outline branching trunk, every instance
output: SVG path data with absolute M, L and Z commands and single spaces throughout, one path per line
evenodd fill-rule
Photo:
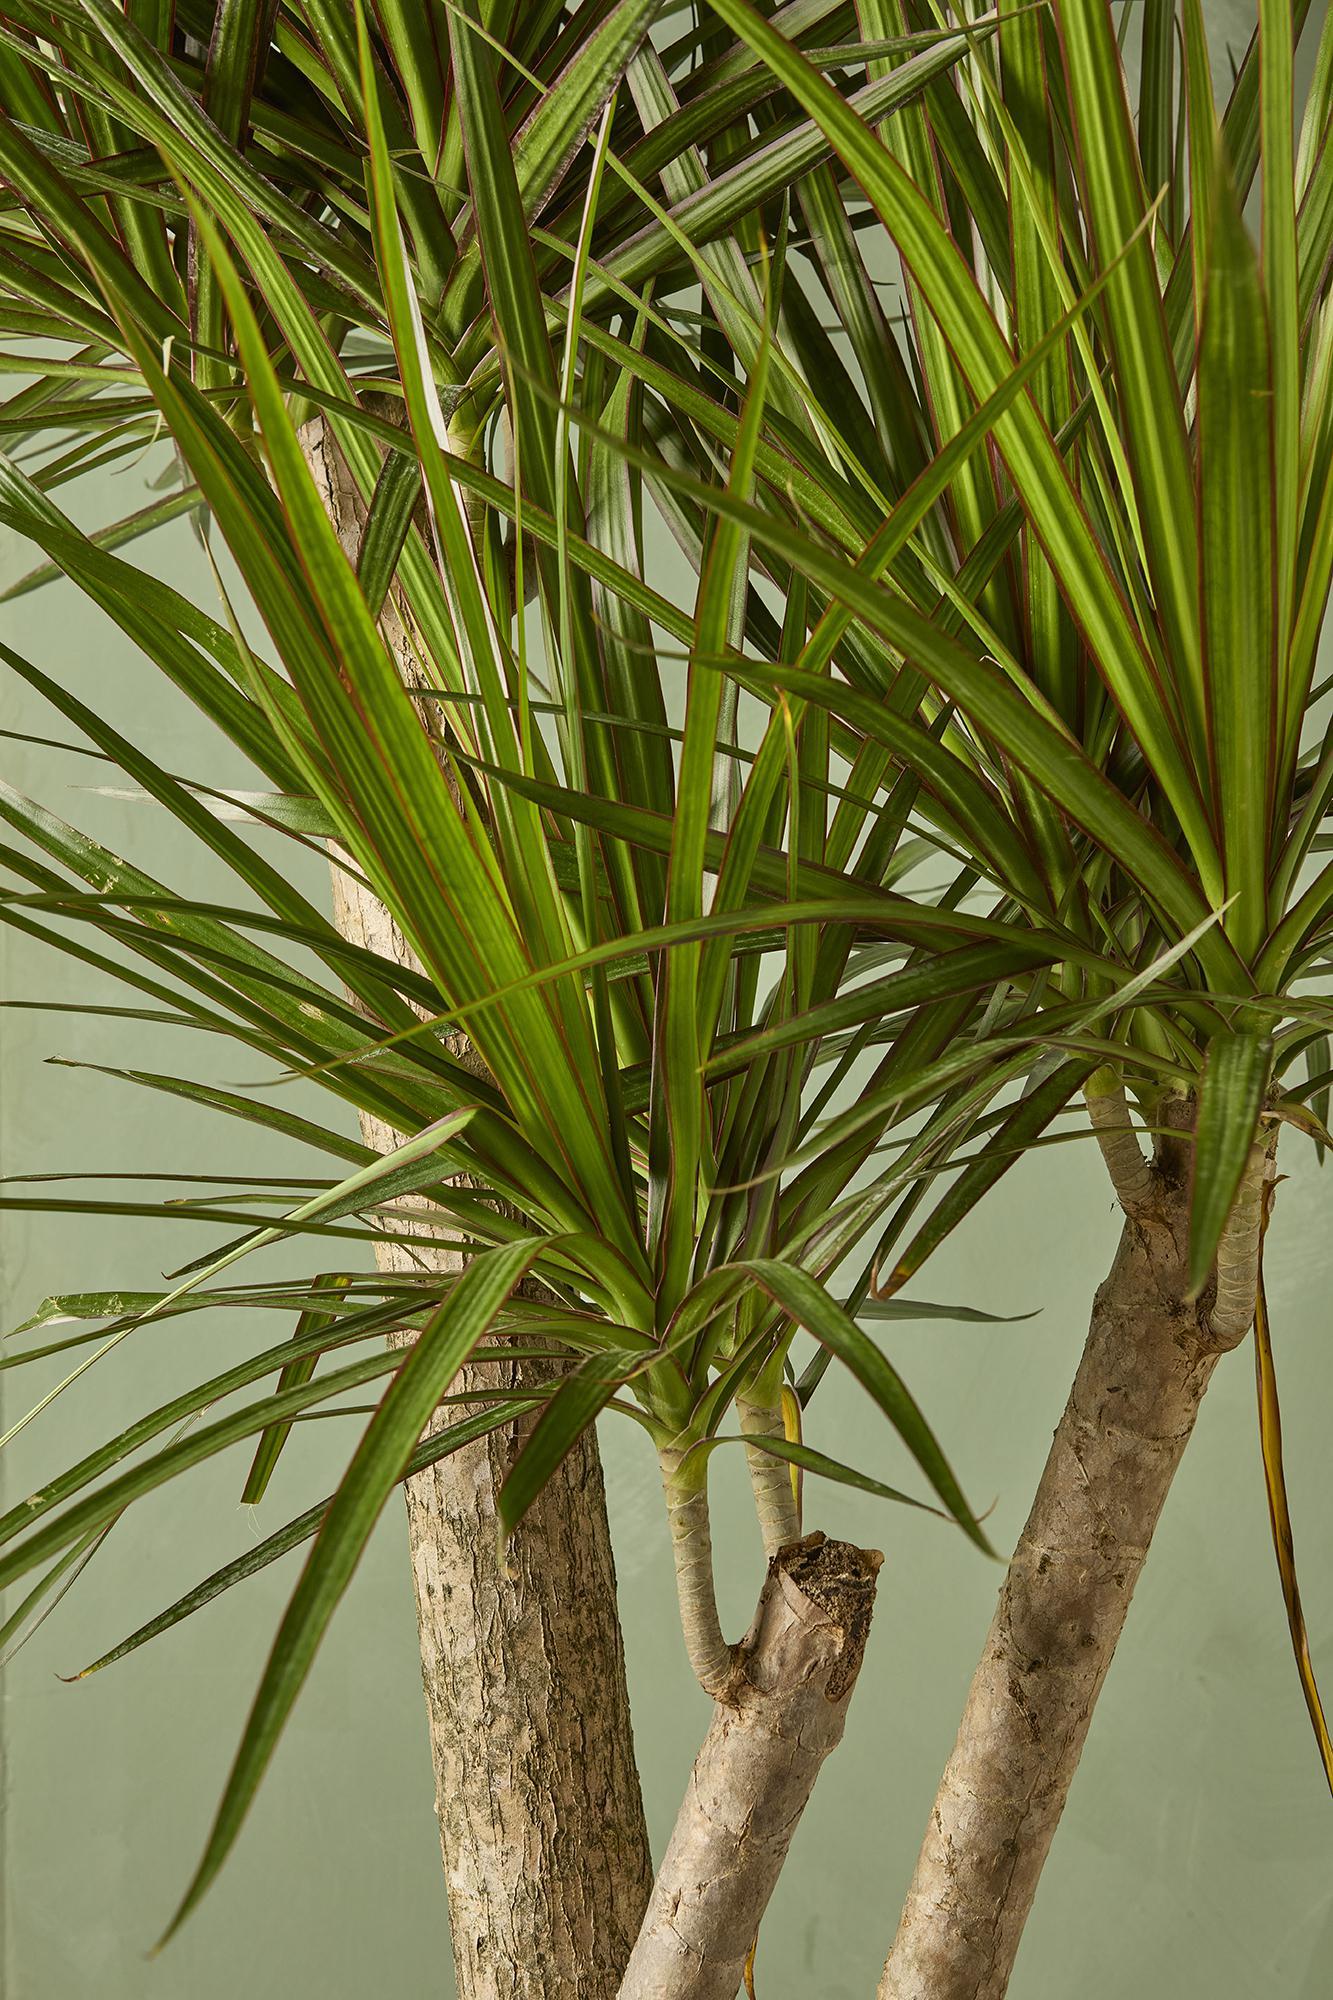
M 716 1606 L 706 1483 L 707 1453 L 667 1450 L 661 1460 L 683 1634 L 695 1676 L 715 1701 L 714 1717 L 697 1759 L 626 1975 L 619 2000 L 734 2000 L 744 1964 L 821 1764 L 842 1736 L 848 1699 L 864 1653 L 881 1555 L 813 1534 L 773 1549 L 753 1625 L 738 1647 L 726 1644 Z M 774 1416 L 750 1404 L 743 1428 L 771 1432 Z M 764 1525 L 768 1533 L 785 1509 L 774 1506 Z M 793 1501 L 790 1478 L 783 1464 L 786 1503 Z
M 1096 1121 L 1121 1195 L 1133 1193 L 1113 1268 L 1095 1299 L 1087 1345 L 1032 1508 L 1008 1571 L 880 1986 L 878 2000 L 996 2000 L 1005 1993 L 1031 1903 L 1155 1526 L 1219 1355 L 1244 1337 L 1254 1312 L 1258 1228 L 1270 1151 L 1256 1146 L 1218 1256 L 1217 1294 L 1191 1304 L 1186 1297 L 1188 1223 L 1184 1144 L 1169 1137 L 1155 1167 L 1138 1172 L 1125 1142 L 1127 1126 L 1105 1112 Z
M 456 1973 L 461 2000 L 612 2000 L 650 1893 L 651 1867 L 633 1746 L 605 1498 L 595 1436 L 589 1431 L 569 1454 L 499 1560 L 495 1497 L 523 1439 L 515 1425 L 442 1461 L 406 1485 L 408 1528 Z M 335 918 L 344 936 L 400 963 L 411 963 L 409 948 L 385 908 L 334 859 Z M 302 440 L 344 544 L 354 554 L 361 513 L 344 469 L 317 419 Z M 376 1258 L 386 1270 L 454 1269 L 456 1252 L 381 1242 Z M 469 1391 L 521 1386 L 534 1376 L 531 1365 L 515 1361 L 467 1367 L 454 1388 Z M 414 675 L 406 635 L 390 612 L 385 631 L 409 683 Z M 363 1115 L 365 1143 L 385 1152 L 400 1136 Z
M 699 1756 L 620 1992 L 626 2000 L 734 2000 L 745 1962 L 822 1762 L 842 1737 L 848 1701 L 859 1672 L 881 1556 L 814 1534 L 773 1556 L 752 1628 L 739 1650 Z

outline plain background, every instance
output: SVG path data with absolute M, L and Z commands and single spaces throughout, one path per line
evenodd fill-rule
M 224 1456 L 136 1508 L 3 1677 L 3 1995 L 9 2000 L 227 2000 L 233 1995 L 436 2000 L 453 1990 L 401 1508 L 390 1506 L 302 1697 L 238 1848 L 207 1902 L 159 1960 L 146 1956 L 195 1863 L 294 1572 L 290 1557 L 104 1675 L 71 1687 L 59 1680 L 324 1491 L 351 1438 L 347 1422 L 302 1425 L 261 1509 L 238 1506 L 248 1448 Z M 1295 1678 L 1265 1515 L 1249 1343 L 1220 1367 L 1163 1520 L 1040 1893 L 1011 1991 L 1015 2000 L 1324 1999 L 1333 1989 L 1333 1815 Z M 861 2000 L 872 1991 L 1001 1575 L 942 1523 L 810 1481 L 807 1521 L 886 1551 L 875 1630 L 843 1746 L 824 1772 L 760 1935 L 760 2000 Z M 1086 1146 L 1068 1144 L 1024 1161 L 927 1270 L 922 1295 L 1032 1317 L 996 1328 L 933 1322 L 885 1329 L 892 1353 L 1007 1550 L 1021 1525 L 1117 1233 L 1106 1180 Z M 311 1167 L 295 1148 L 87 1070 L 42 1065 L 51 1056 L 237 1082 L 257 1073 L 244 1051 L 143 1024 L 16 1010 L 1 1015 L 0 1172 L 286 1174 Z M 1314 1655 L 1333 1687 L 1333 1461 L 1328 1450 L 1330 1165 L 1321 1178 L 1307 1143 L 1290 1134 L 1269 1258 L 1269 1289 L 1300 1570 Z M 659 1853 L 708 1712 L 681 1653 L 655 1466 L 640 1432 L 613 1419 L 602 1432 L 640 1756 L 653 1839 Z M 246 770 L 78 593 L 61 584 L 0 610 L 0 635 L 111 715 L 169 769 L 219 785 L 247 783 Z M 255 1332 L 203 1315 L 140 1332 L 22 1437 L 0 1469 L 7 1505 L 110 1431 L 218 1366 Z M 146 1286 L 217 1237 L 198 1225 L 0 1212 L 6 1327 L 51 1291 Z M 82 758 L 5 742 L 4 776 L 188 894 L 210 894 L 223 881 L 153 807 L 89 790 L 117 779 Z M 892 1483 L 911 1475 L 889 1427 L 834 1370 L 811 1409 L 810 1440 Z M 738 1466 L 718 1465 L 717 1542 L 728 1626 L 744 1627 L 762 1569 Z M 61 959 L 0 931 L 5 997 L 126 1004 Z M 144 467 L 100 477 L 69 504 L 91 525 L 144 504 Z M 173 582 L 203 585 L 187 529 L 158 534 L 139 557 Z M 69 734 L 9 680 L 5 727 Z M 0 1376 L 5 1421 L 29 1407 L 37 1370 Z M 1252 6 L 1209 2 L 1210 26 L 1249 28 Z M 11 540 L 0 552 L 0 582 L 23 573 L 31 553 Z M 129 1199 L 163 1192 L 125 1181 L 104 1191 Z

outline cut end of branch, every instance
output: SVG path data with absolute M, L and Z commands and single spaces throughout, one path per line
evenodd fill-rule
M 745 1977 L 745 1965 L 791 1840 L 823 1762 L 842 1737 L 850 1694 L 861 1666 L 882 1556 L 814 1532 L 777 1550 L 770 1562 L 753 1623 L 736 1660 L 727 1691 L 718 1701 L 620 1991 L 621 2000 L 730 2000 Z
M 838 1635 L 838 1655 L 829 1677 L 826 1691 L 829 1701 L 841 1701 L 849 1692 L 859 1672 L 872 1615 L 878 1573 L 885 1559 L 879 1550 L 865 1550 L 815 1532 L 779 1550 L 770 1563 L 770 1583 L 779 1586 L 790 1604 L 794 1589 Z M 742 1653 L 742 1671 L 749 1646 Z

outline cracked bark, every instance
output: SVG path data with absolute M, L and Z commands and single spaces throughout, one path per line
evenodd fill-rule
M 648 1898 L 651 1866 L 633 1746 L 611 1543 L 595 1435 L 581 1438 L 509 1544 L 503 1565 L 497 1556 L 496 1495 L 523 1439 L 516 1424 L 438 1463 L 405 1486 L 408 1534 L 459 2000 L 613 2000 Z M 402 964 L 413 963 L 409 946 L 387 910 L 333 858 L 335 920 L 344 936 Z M 302 430 L 303 447 L 344 546 L 354 560 L 365 516 L 344 467 L 319 417 Z M 549 1379 L 551 1367 L 512 1361 L 464 1368 L 454 1388 L 474 1391 Z M 456 1252 L 382 1243 L 376 1259 L 385 1271 L 455 1270 Z M 407 633 L 391 603 L 384 617 L 385 634 L 409 686 L 419 669 Z M 361 1128 L 366 1144 L 386 1152 L 400 1136 L 365 1114 Z
M 749 1951 L 822 1763 L 841 1739 L 851 1692 L 861 1665 L 881 1555 L 813 1534 L 778 1551 L 771 1560 L 752 1628 L 736 1654 L 702 1746 L 619 1994 L 622 2000 L 734 2000 Z
M 1161 1141 L 1156 1163 L 1139 1175 L 1118 1131 L 1111 1134 L 1119 1187 L 1137 1190 L 1111 1270 L 1095 1299 L 1085 1351 L 1025 1528 L 1012 1558 L 879 1988 L 879 2000 L 997 2000 L 1005 1993 L 1035 1891 L 1156 1524 L 1218 1358 L 1248 1332 L 1255 1307 L 1255 1253 L 1271 1145 L 1255 1147 L 1221 1246 L 1215 1287 L 1196 1304 L 1187 1301 L 1188 1236 L 1187 1151 L 1179 1135 Z

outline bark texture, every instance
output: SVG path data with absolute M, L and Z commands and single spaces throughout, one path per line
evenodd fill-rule
M 620 1993 L 626 2000 L 734 2000 L 745 1963 L 795 1830 L 823 1761 L 842 1737 L 848 1702 L 861 1664 L 881 1556 L 815 1534 L 780 1550 L 772 1559 L 751 1630 L 740 1649 L 696 1763 Z
M 1224 1247 L 1229 1275 L 1226 1314 L 1214 1316 L 1214 1290 L 1196 1303 L 1187 1301 L 1188 1209 L 1184 1146 L 1169 1138 L 1145 1181 L 1122 1150 L 1117 1184 L 1137 1181 L 1141 1194 L 1127 1218 L 1109 1276 L 1096 1295 L 1087 1344 L 1030 1513 L 1007 1574 L 879 1988 L 879 2000 L 996 2000 L 1005 1993 L 1032 1900 L 1157 1521 L 1218 1357 L 1248 1330 L 1254 1308 L 1254 1263 L 1242 1270 L 1245 1249 L 1257 1244 L 1257 1215 L 1269 1154 L 1256 1146 Z M 1248 1310 L 1235 1304 L 1248 1285 Z
M 634 1753 L 612 1554 L 597 1443 L 589 1432 L 569 1454 L 499 1561 L 495 1497 L 522 1442 L 522 1426 L 510 1426 L 428 1469 L 406 1484 L 407 1521 L 459 2000 L 612 2000 L 649 1896 L 651 1865 Z M 339 865 L 334 855 L 335 918 L 344 936 L 402 964 L 413 963 L 409 946 L 385 907 Z M 345 547 L 354 555 L 363 523 L 359 503 L 319 418 L 303 431 L 303 443 Z M 496 1390 L 550 1377 L 550 1366 L 502 1360 L 464 1368 L 454 1390 Z M 382 1270 L 457 1269 L 454 1251 L 384 1243 L 376 1246 Z M 391 606 L 384 627 L 409 686 L 417 671 L 407 635 Z M 364 1142 L 385 1152 L 401 1137 L 372 1117 L 362 1116 Z M 419 1232 L 421 1203 L 403 1203 Z

